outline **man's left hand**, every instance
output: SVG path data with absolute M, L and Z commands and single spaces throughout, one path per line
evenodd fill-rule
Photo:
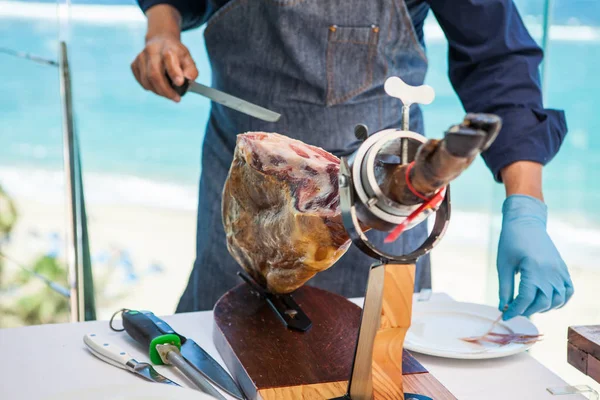
M 504 312 L 503 319 L 507 320 L 519 315 L 528 317 L 537 312 L 543 312 L 560 307 L 567 303 L 573 294 L 573 285 L 567 267 L 546 231 L 547 211 L 546 205 L 541 201 L 533 197 L 525 195 L 511 195 L 505 201 L 503 207 L 503 219 L 498 251 L 497 264 L 500 289 L 500 311 L 508 304 L 508 309 Z M 520 279 L 518 295 L 514 301 L 515 275 L 520 271 Z

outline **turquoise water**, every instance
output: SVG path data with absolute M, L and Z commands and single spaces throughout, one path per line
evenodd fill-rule
M 144 91 L 135 81 L 129 69 L 130 63 L 142 48 L 145 25 L 143 20 L 119 21 L 81 20 L 73 19 L 65 31 L 53 18 L 0 17 L 0 46 L 28 52 L 56 60 L 57 35 L 67 36 L 71 56 L 76 122 L 81 141 L 85 176 L 101 174 L 117 179 L 132 175 L 150 181 L 182 185 L 194 190 L 199 177 L 200 150 L 210 102 L 198 96 L 188 96 L 178 105 Z M 600 59 L 600 40 L 592 38 L 576 40 L 568 35 L 552 42 L 548 55 L 549 69 L 546 106 L 566 110 L 570 131 L 560 153 L 545 170 L 545 193 L 547 202 L 555 212 L 580 214 L 600 201 L 600 179 L 595 177 L 600 171 L 600 116 L 596 108 L 600 99 L 600 83 L 596 65 Z M 0 168 L 0 183 L 3 168 L 58 170 L 62 169 L 62 140 L 58 69 L 0 54 Z M 435 88 L 437 96 L 433 104 L 424 108 L 428 136 L 439 137 L 448 126 L 460 120 L 464 113 L 446 77 L 446 41 L 436 37 L 427 43 L 430 66 L 427 82 Z M 465 210 L 490 210 L 502 196 L 502 186 L 492 183 L 491 174 L 479 159 L 453 186 L 453 207 Z M 202 41 L 202 31 L 184 33 L 184 42 L 189 46 L 201 72 L 200 81 L 210 83 L 210 72 Z M 87 189 L 100 183 L 91 181 L 85 185 Z M 119 8 L 106 6 L 110 14 Z

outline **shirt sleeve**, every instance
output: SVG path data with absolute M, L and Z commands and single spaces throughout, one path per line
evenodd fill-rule
M 205 23 L 208 17 L 210 7 L 207 3 L 207 0 L 137 0 L 139 6 L 144 13 L 153 6 L 160 4 L 164 4 L 171 5 L 179 11 L 182 19 L 182 31 L 184 31 L 198 27 Z
M 427 0 L 449 43 L 449 78 L 463 105 L 466 112 L 491 113 L 501 116 L 503 125 L 498 137 L 489 149 L 481 155 L 497 182 L 501 182 L 500 170 L 515 161 L 533 161 L 546 165 L 558 152 L 567 132 L 567 127 L 564 112 L 560 110 L 544 109 L 539 74 L 539 66 L 543 58 L 543 52 L 529 34 L 512 0 Z

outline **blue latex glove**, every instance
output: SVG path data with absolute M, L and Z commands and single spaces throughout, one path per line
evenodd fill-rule
M 546 231 L 547 211 L 546 205 L 536 198 L 524 195 L 510 195 L 503 204 L 503 219 L 498 251 L 497 263 L 500 300 L 499 308 L 501 312 L 508 303 L 508 308 L 504 314 L 502 319 L 507 320 L 519 315 L 528 317 L 537 312 L 543 312 L 563 306 L 571 297 L 574 291 L 572 282 L 567 267 Z M 518 295 L 513 301 L 515 285 L 514 275 L 520 271 L 520 279 Z

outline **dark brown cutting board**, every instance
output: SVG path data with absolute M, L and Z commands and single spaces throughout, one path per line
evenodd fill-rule
M 230 371 L 250 399 L 325 399 L 345 395 L 351 370 L 362 309 L 343 297 L 323 290 L 307 286 L 298 289 L 293 295 L 294 299 L 309 317 L 313 325 L 308 332 L 298 332 L 287 329 L 264 301 L 252 293 L 245 283 L 227 292 L 217 303 L 214 310 L 215 325 L 213 335 L 215 345 Z M 436 400 L 455 399 L 409 352 L 404 351 L 403 359 L 404 391 L 432 396 Z
M 582 372 L 600 383 L 600 325 L 594 326 L 577 326 L 569 327 L 568 332 L 568 347 L 567 358 L 569 363 Z

